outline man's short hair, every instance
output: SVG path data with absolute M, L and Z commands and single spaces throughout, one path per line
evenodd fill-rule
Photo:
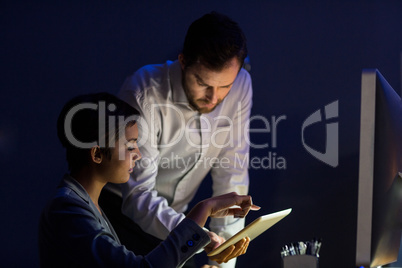
M 242 66 L 247 55 L 247 44 L 245 35 L 236 22 L 235 22 L 225 15 L 216 12 L 212 12 L 205 15 L 191 24 L 187 32 L 184 43 L 182 53 L 183 53 L 185 66 L 188 67 L 198 62 L 204 65 L 211 70 L 220 70 L 225 67 L 225 64 L 234 57 L 237 57 L 241 66 Z
M 66 148 L 66 157 L 70 171 L 77 171 L 88 163 L 90 155 L 90 148 L 86 147 L 84 148 L 79 145 L 75 141 L 86 144 L 95 143 L 100 147 L 102 152 L 106 158 L 111 159 L 111 147 L 114 147 L 115 143 L 119 137 L 125 133 L 125 128 L 136 123 L 135 117 L 139 117 L 139 112 L 130 105 L 111 94 L 107 93 L 97 93 L 93 94 L 80 95 L 73 98 L 65 104 L 58 118 L 57 125 L 57 133 L 62 146 Z M 129 121 L 125 121 L 122 127 L 122 120 L 118 119 L 129 118 Z

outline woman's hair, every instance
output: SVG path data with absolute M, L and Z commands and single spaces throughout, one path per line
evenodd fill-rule
M 59 116 L 57 123 L 57 131 L 58 137 L 61 143 L 66 149 L 66 157 L 70 171 L 76 171 L 80 169 L 89 162 L 90 150 L 93 146 L 99 146 L 103 154 L 109 159 L 111 158 L 111 149 L 115 144 L 120 135 L 124 135 L 126 127 L 134 125 L 139 117 L 139 112 L 127 103 L 109 93 L 96 93 L 77 96 L 72 99 L 65 104 Z
M 225 64 L 234 57 L 237 57 L 241 66 L 242 66 L 247 55 L 247 50 L 246 37 L 238 24 L 225 15 L 216 12 L 212 12 L 205 15 L 191 24 L 187 32 L 184 43 L 182 53 L 183 53 L 185 66 L 188 67 L 198 62 L 204 65 L 211 70 L 220 70 L 225 67 Z

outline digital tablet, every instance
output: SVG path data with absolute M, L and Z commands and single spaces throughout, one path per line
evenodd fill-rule
M 243 229 L 231 237 L 218 247 L 212 251 L 207 254 L 208 256 L 212 256 L 216 255 L 220 253 L 230 246 L 233 245 L 242 239 L 248 237 L 252 240 L 271 227 L 285 217 L 290 213 L 292 209 L 291 208 L 284 210 L 270 214 L 265 215 L 258 218 L 249 224 Z

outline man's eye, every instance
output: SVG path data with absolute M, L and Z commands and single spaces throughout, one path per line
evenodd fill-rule
M 136 149 L 133 147 L 128 147 L 128 151 L 132 151 Z
M 197 83 L 198 85 L 203 87 L 207 87 L 209 86 L 202 83 L 198 82 Z

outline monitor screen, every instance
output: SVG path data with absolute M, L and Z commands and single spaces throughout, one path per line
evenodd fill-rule
M 379 71 L 375 70 L 364 70 L 362 75 L 360 137 L 359 176 L 358 210 L 357 229 L 356 266 L 361 267 L 376 267 L 397 261 L 401 238 L 402 206 L 402 110 L 401 98 L 386 81 Z

